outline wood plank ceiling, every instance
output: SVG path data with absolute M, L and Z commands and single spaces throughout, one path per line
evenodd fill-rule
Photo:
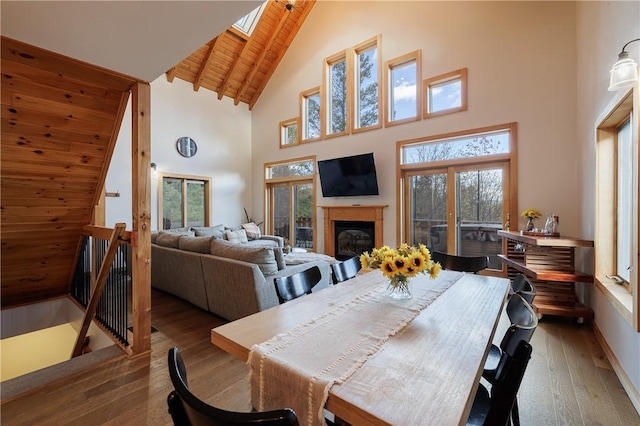
M 2 197 L 0 231 L 1 251 L 1 308 L 38 301 L 68 294 L 76 258 L 82 238 L 83 227 L 91 222 L 94 205 L 98 202 L 111 159 L 131 88 L 138 80 L 23 43 L 2 36 L 1 43 L 1 64 L 2 72 L 0 189 Z
M 273 1 L 269 0 L 251 36 L 247 35 L 232 27 L 204 45 L 166 73 L 168 81 L 178 78 L 192 83 L 196 92 L 202 87 L 217 92 L 219 100 L 226 96 L 234 99 L 234 104 L 245 103 L 251 110 L 316 2 L 315 0 L 297 1 L 290 10 L 283 6 L 287 4 L 287 0 Z

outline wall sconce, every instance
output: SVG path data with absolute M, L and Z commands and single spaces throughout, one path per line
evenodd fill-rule
M 610 85 L 608 89 L 610 91 L 615 91 L 632 86 L 639 81 L 638 70 L 638 64 L 633 59 L 629 58 L 629 54 L 624 49 L 632 42 L 640 41 L 640 38 L 629 41 L 629 42 L 624 45 L 618 56 L 618 61 L 615 63 L 610 71 Z
M 152 173 L 153 174 L 157 174 L 157 164 L 153 162 L 150 165 Z

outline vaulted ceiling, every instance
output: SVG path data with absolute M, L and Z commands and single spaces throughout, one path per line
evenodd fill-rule
M 169 81 L 178 78 L 192 83 L 195 92 L 203 88 L 216 92 L 219 100 L 224 96 L 234 99 L 235 106 L 242 102 L 252 109 L 269 80 L 315 3 L 315 0 L 299 1 L 290 9 L 284 7 L 282 0 L 268 2 L 250 37 L 235 28 L 231 27 L 201 47 L 166 73 Z

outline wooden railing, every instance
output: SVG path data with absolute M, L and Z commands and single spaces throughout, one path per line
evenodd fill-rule
M 134 336 L 133 324 L 136 323 L 133 295 L 134 280 L 132 254 L 135 243 L 132 232 L 124 231 L 124 224 L 117 224 L 114 229 L 91 226 L 85 227 L 83 243 L 77 263 L 70 295 L 85 309 L 85 316 L 72 357 L 77 356 L 81 354 L 89 324 L 94 317 L 101 328 L 113 337 L 115 342 L 131 355 L 135 354 L 130 345 L 130 340 Z M 151 330 L 139 330 L 143 333 L 149 334 Z

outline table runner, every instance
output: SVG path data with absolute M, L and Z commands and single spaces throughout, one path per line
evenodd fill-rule
M 331 309 L 307 322 L 251 348 L 248 361 L 250 368 L 251 397 L 253 406 L 260 411 L 288 407 L 294 409 L 302 425 L 324 425 L 323 408 L 327 400 L 330 387 L 347 379 L 392 336 L 400 331 L 427 306 L 462 277 L 463 273 L 444 271 L 434 281 L 423 275 L 413 278 L 411 284 L 413 299 L 399 301 L 389 298 L 386 293 L 388 280 L 378 270 L 354 278 L 359 281 L 366 280 L 366 285 L 361 293 L 335 305 Z M 356 283 L 345 282 L 339 285 L 351 285 Z

